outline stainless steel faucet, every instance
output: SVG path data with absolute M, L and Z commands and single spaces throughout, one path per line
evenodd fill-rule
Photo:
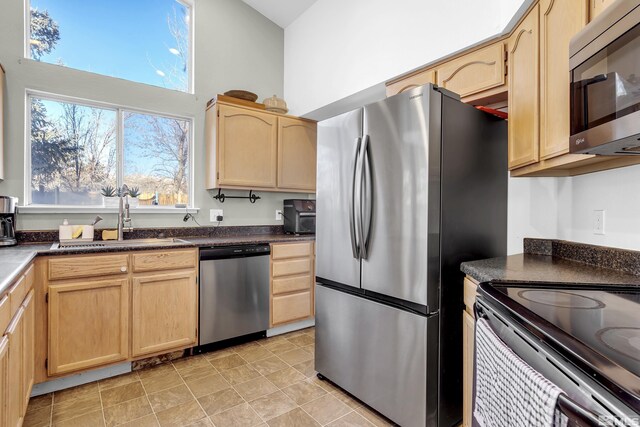
M 118 225 L 118 240 L 120 241 L 124 240 L 123 235 L 124 232 L 129 232 L 133 230 L 132 225 L 132 221 L 130 217 L 130 206 L 128 200 L 128 195 L 129 189 L 127 185 L 123 183 L 119 196 L 119 202 Z

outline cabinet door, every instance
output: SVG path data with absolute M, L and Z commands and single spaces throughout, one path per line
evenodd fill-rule
M 509 169 L 512 169 L 538 162 L 539 158 L 539 21 L 539 6 L 536 5 L 516 30 L 510 39 L 508 44 L 509 60 L 509 70 L 508 74 L 509 88 L 508 158 L 509 162 Z
M 504 84 L 506 76 L 505 69 L 505 50 L 503 42 L 502 41 L 478 50 L 448 62 L 437 68 L 437 77 L 438 85 L 458 94 L 463 97 L 475 94 Z
M 473 379 L 474 355 L 474 332 L 475 320 L 465 311 L 463 311 L 463 397 L 463 427 L 472 427 L 472 419 Z
M 607 7 L 615 1 L 613 0 L 590 0 L 590 20 L 592 20 L 597 16 Z
M 23 350 L 24 310 L 21 306 L 16 313 L 6 332 L 8 339 L 8 363 L 7 390 L 9 391 L 7 401 L 7 414 L 8 420 L 7 425 L 12 427 L 21 425 L 25 408 L 23 396 L 24 396 L 23 372 L 22 368 L 23 362 Z
M 100 280 L 87 280 L 70 283 L 49 284 L 49 350 L 48 369 L 49 375 L 56 375 L 109 364 L 127 359 L 129 354 L 128 348 L 129 326 L 129 287 L 128 280 L 123 278 Z
M 570 74 L 568 56 L 570 38 L 587 24 L 588 9 L 587 0 L 540 0 L 540 59 L 541 99 L 540 126 L 541 130 L 540 139 L 540 159 L 547 159 L 569 152 L 570 123 L 570 105 L 569 96 Z
M 279 189 L 297 190 L 307 192 L 315 192 L 316 186 L 317 131 L 316 123 L 303 120 L 281 117 L 278 121 L 278 168 L 277 185 Z
M 0 426 L 4 427 L 8 425 L 7 421 L 9 393 L 8 385 L 9 365 L 9 342 L 7 336 L 0 336 Z
M 217 156 L 219 174 L 218 179 L 218 186 L 232 186 L 250 188 L 275 188 L 276 182 L 277 117 L 270 114 L 220 104 L 219 109 L 219 120 Z
M 132 337 L 132 357 L 143 355 L 189 347 L 195 345 L 197 341 L 197 303 L 198 299 L 196 277 L 195 271 L 134 277 L 133 282 Z
M 32 289 L 25 299 L 23 306 L 24 312 L 23 337 L 23 387 L 24 409 L 27 407 L 34 383 L 35 341 L 35 308 L 34 297 L 35 293 Z
M 387 84 L 386 89 L 386 96 L 388 97 L 429 83 L 436 84 L 436 73 L 435 69 L 429 69 L 407 77 L 395 82 Z

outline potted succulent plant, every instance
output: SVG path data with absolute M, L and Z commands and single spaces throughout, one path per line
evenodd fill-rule
M 103 201 L 103 207 L 118 207 L 118 195 L 117 190 L 113 187 L 108 185 L 102 188 L 101 192 Z
M 139 207 L 139 201 L 138 197 L 139 197 L 141 193 L 139 187 L 131 187 L 128 192 L 129 200 L 130 207 L 135 208 Z

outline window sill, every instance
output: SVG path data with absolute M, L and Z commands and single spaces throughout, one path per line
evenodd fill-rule
M 119 208 L 92 206 L 31 206 L 18 206 L 17 210 L 19 214 L 72 214 L 95 213 L 111 213 L 118 214 Z M 183 214 L 188 213 L 197 214 L 200 208 L 187 208 L 165 207 L 131 207 L 130 212 L 132 215 L 137 214 Z

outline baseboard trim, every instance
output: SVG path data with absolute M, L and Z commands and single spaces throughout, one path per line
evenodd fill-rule
M 120 364 L 81 373 L 63 378 L 55 379 L 34 385 L 31 395 L 33 397 L 73 387 L 131 372 L 132 371 L 130 362 Z
M 315 318 L 308 319 L 298 322 L 288 324 L 272 328 L 266 331 L 267 337 L 271 337 L 302 329 L 303 329 L 315 326 Z

